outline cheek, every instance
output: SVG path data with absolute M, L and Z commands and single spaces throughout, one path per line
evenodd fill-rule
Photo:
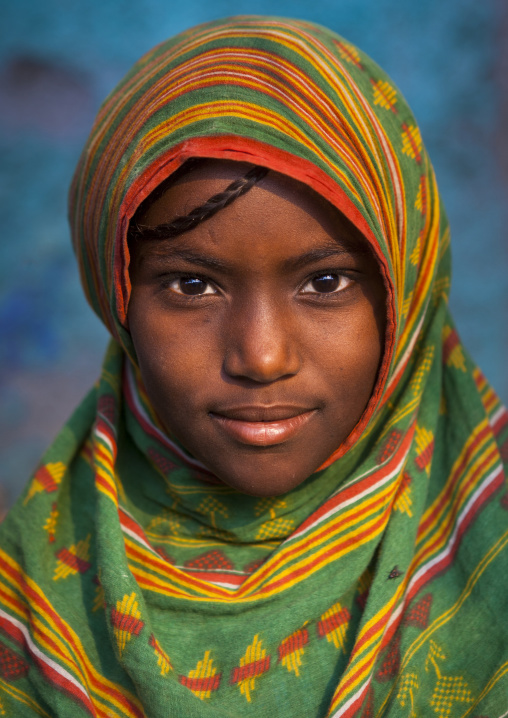
M 377 377 L 383 354 L 384 340 L 384 327 L 380 326 L 375 313 L 370 303 L 364 311 L 360 322 L 355 326 L 356 331 L 352 332 L 352 337 L 354 337 L 354 346 L 351 347 L 351 357 L 354 371 L 360 376 L 363 376 L 373 387 Z
M 363 302 L 337 315 L 325 317 L 323 321 L 309 326 L 308 335 L 311 340 L 310 344 L 317 349 L 316 356 L 326 357 L 327 363 L 335 366 L 339 363 L 351 371 L 369 370 L 374 363 L 376 369 L 382 353 L 384 334 L 383 328 L 379 325 L 373 308 L 370 302 Z
M 328 382 L 333 393 L 333 402 L 339 407 L 344 418 L 348 416 L 354 424 L 359 419 L 372 394 L 378 374 L 383 352 L 384 338 L 383 328 L 378 321 L 371 303 L 367 302 L 355 308 L 346 316 L 342 315 L 339 322 L 330 321 L 327 325 L 326 333 L 316 345 L 323 347 L 323 351 L 319 352 L 316 361 L 320 363 L 328 377 Z
M 167 421 L 170 412 L 180 414 L 183 407 L 193 404 L 200 393 L 200 387 L 206 386 L 216 352 L 211 345 L 208 334 L 198 322 L 182 325 L 174 316 L 168 319 L 164 313 L 153 310 L 142 314 L 137 311 L 137 306 L 134 301 L 129 311 L 129 327 L 137 355 L 143 381 L 152 404 L 163 421 Z

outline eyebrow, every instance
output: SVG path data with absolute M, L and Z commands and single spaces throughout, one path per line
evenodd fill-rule
M 179 248 L 163 241 L 165 247 L 158 246 L 149 254 L 149 261 L 162 264 L 166 260 L 175 258 L 208 269 L 212 269 L 224 272 L 231 271 L 231 264 L 219 258 L 202 254 L 191 249 Z M 347 255 L 352 256 L 365 255 L 369 250 L 362 246 L 342 246 L 334 241 L 333 245 L 315 248 L 301 255 L 286 259 L 282 264 L 285 271 L 296 271 L 308 265 L 325 259 Z
M 164 242 L 164 246 L 154 245 L 158 248 L 151 251 L 148 258 L 151 261 L 162 264 L 165 260 L 174 258 L 183 260 L 189 263 L 208 268 L 225 271 L 229 268 L 229 264 L 221 259 L 207 255 L 204 255 L 189 249 L 175 247 L 168 243 Z M 145 255 L 141 257 L 142 261 L 145 259 Z M 150 248 L 154 247 L 153 244 Z
M 290 258 L 284 262 L 284 267 L 290 270 L 297 270 L 308 265 L 325 259 L 347 255 L 351 256 L 365 255 L 369 250 L 362 246 L 342 246 L 335 241 L 333 246 L 325 246 L 311 250 L 294 258 Z

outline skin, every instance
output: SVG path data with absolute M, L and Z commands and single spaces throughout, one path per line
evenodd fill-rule
M 137 240 L 131 248 L 130 276 L 133 284 L 127 319 L 146 391 L 164 428 L 223 482 L 242 492 L 259 496 L 276 496 L 294 489 L 318 469 L 348 436 L 362 416 L 374 388 L 383 350 L 385 315 L 385 291 L 378 265 L 363 236 L 331 205 L 305 185 L 272 171 L 236 201 L 193 229 L 169 240 Z M 211 161 L 178 180 L 140 217 L 140 224 L 154 227 L 186 214 L 246 172 L 251 166 L 231 161 Z

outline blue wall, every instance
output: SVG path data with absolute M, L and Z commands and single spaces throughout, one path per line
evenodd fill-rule
M 463 340 L 504 399 L 508 402 L 508 240 L 508 139 L 507 135 L 508 7 L 503 0 L 324 0 L 234 1 L 90 0 L 4 0 L 0 10 L 0 198 L 2 239 L 0 245 L 0 484 L 10 500 L 18 493 L 42 451 L 97 375 L 107 335 L 84 301 L 70 247 L 66 219 L 66 193 L 71 174 L 99 103 L 137 57 L 156 43 L 193 24 L 225 15 L 258 12 L 300 17 L 327 25 L 357 44 L 385 68 L 405 94 L 419 120 L 451 221 L 454 270 L 452 305 Z

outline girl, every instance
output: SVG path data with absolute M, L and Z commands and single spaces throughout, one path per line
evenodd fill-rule
M 74 176 L 70 208 L 73 239 L 87 297 L 113 336 L 100 379 L 48 451 L 23 496 L 2 526 L 0 708 L 18 716 L 355 716 L 499 716 L 508 711 L 508 644 L 507 611 L 508 504 L 503 466 L 508 436 L 508 414 L 462 347 L 447 308 L 449 284 L 449 231 L 431 167 L 415 121 L 398 90 L 372 61 L 339 36 L 306 22 L 247 16 L 206 24 L 177 36 L 142 58 L 102 106 Z

